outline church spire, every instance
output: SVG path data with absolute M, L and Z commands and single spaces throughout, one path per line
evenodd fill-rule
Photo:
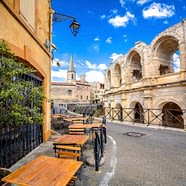
M 72 54 L 71 53 L 70 60 L 69 67 L 68 71 L 70 72 L 74 72 L 74 67 Z
M 72 83 L 72 82 L 76 82 L 76 73 L 74 67 L 72 53 L 70 57 L 69 68 L 67 72 L 67 82 Z

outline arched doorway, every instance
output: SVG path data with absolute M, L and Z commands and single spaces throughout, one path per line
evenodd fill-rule
M 116 106 L 116 119 L 118 119 L 120 121 L 124 120 L 123 119 L 123 113 L 121 104 L 118 103 Z
M 139 123 L 144 123 L 144 114 L 143 109 L 140 103 L 138 103 L 140 102 L 136 103 L 134 111 L 134 122 Z
M 168 102 L 170 103 L 165 104 L 162 110 L 163 114 L 162 119 L 162 125 L 165 126 L 169 127 L 178 128 L 184 129 L 184 123 L 183 116 L 182 118 L 183 113 L 180 107 L 176 104 L 172 102 Z

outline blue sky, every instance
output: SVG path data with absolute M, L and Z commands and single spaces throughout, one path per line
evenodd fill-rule
M 62 22 L 57 22 L 53 23 L 53 43 L 57 46 L 57 51 L 53 50 L 54 58 L 52 65 L 52 81 L 65 82 L 66 80 L 66 74 L 68 67 L 71 53 L 73 56 L 74 64 L 77 75 L 77 80 L 81 74 L 85 74 L 87 82 L 96 81 L 104 82 L 104 71 L 108 68 L 110 63 L 120 55 L 125 54 L 135 45 L 135 42 L 140 41 L 150 44 L 155 36 L 169 27 L 179 22 L 186 17 L 186 0 L 163 0 L 159 1 L 145 0 L 101 0 L 97 1 L 93 0 L 52 0 L 52 7 L 56 13 L 60 13 L 76 17 L 76 19 L 80 24 L 80 31 L 76 37 L 72 36 L 69 26 L 71 22 L 69 19 Z M 59 66 L 55 65 L 57 61 L 61 65 Z

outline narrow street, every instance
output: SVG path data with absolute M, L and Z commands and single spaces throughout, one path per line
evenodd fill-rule
M 138 185 L 151 185 L 184 186 L 186 185 L 186 134 L 183 132 L 172 131 L 166 130 L 154 129 L 131 126 L 119 124 L 109 123 L 107 126 L 108 143 L 106 149 L 106 165 L 110 165 L 110 170 L 105 172 L 105 180 L 103 180 L 101 185 L 109 185 L 113 186 L 118 185 L 132 185 L 130 186 Z M 135 133 L 128 133 L 129 132 L 137 132 Z M 127 133 L 130 135 L 128 137 Z

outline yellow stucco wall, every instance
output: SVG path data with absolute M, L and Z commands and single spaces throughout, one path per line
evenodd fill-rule
M 0 2 L 0 10 L 1 14 L 0 19 L 1 24 L 0 25 L 0 39 L 6 41 L 11 49 L 15 54 L 21 58 L 28 64 L 36 68 L 40 75 L 43 80 L 43 88 L 46 99 L 50 99 L 51 63 L 51 58 L 50 54 L 49 49 L 46 48 L 44 44 L 46 39 L 49 39 L 50 35 L 49 13 L 48 12 L 50 5 L 50 1 L 36 1 L 35 8 L 36 12 L 35 13 L 35 27 L 33 31 L 19 14 L 19 0 L 4 0 Z M 50 102 L 45 100 L 43 103 L 44 118 L 43 125 L 43 138 L 46 142 L 51 132 L 50 121 Z

